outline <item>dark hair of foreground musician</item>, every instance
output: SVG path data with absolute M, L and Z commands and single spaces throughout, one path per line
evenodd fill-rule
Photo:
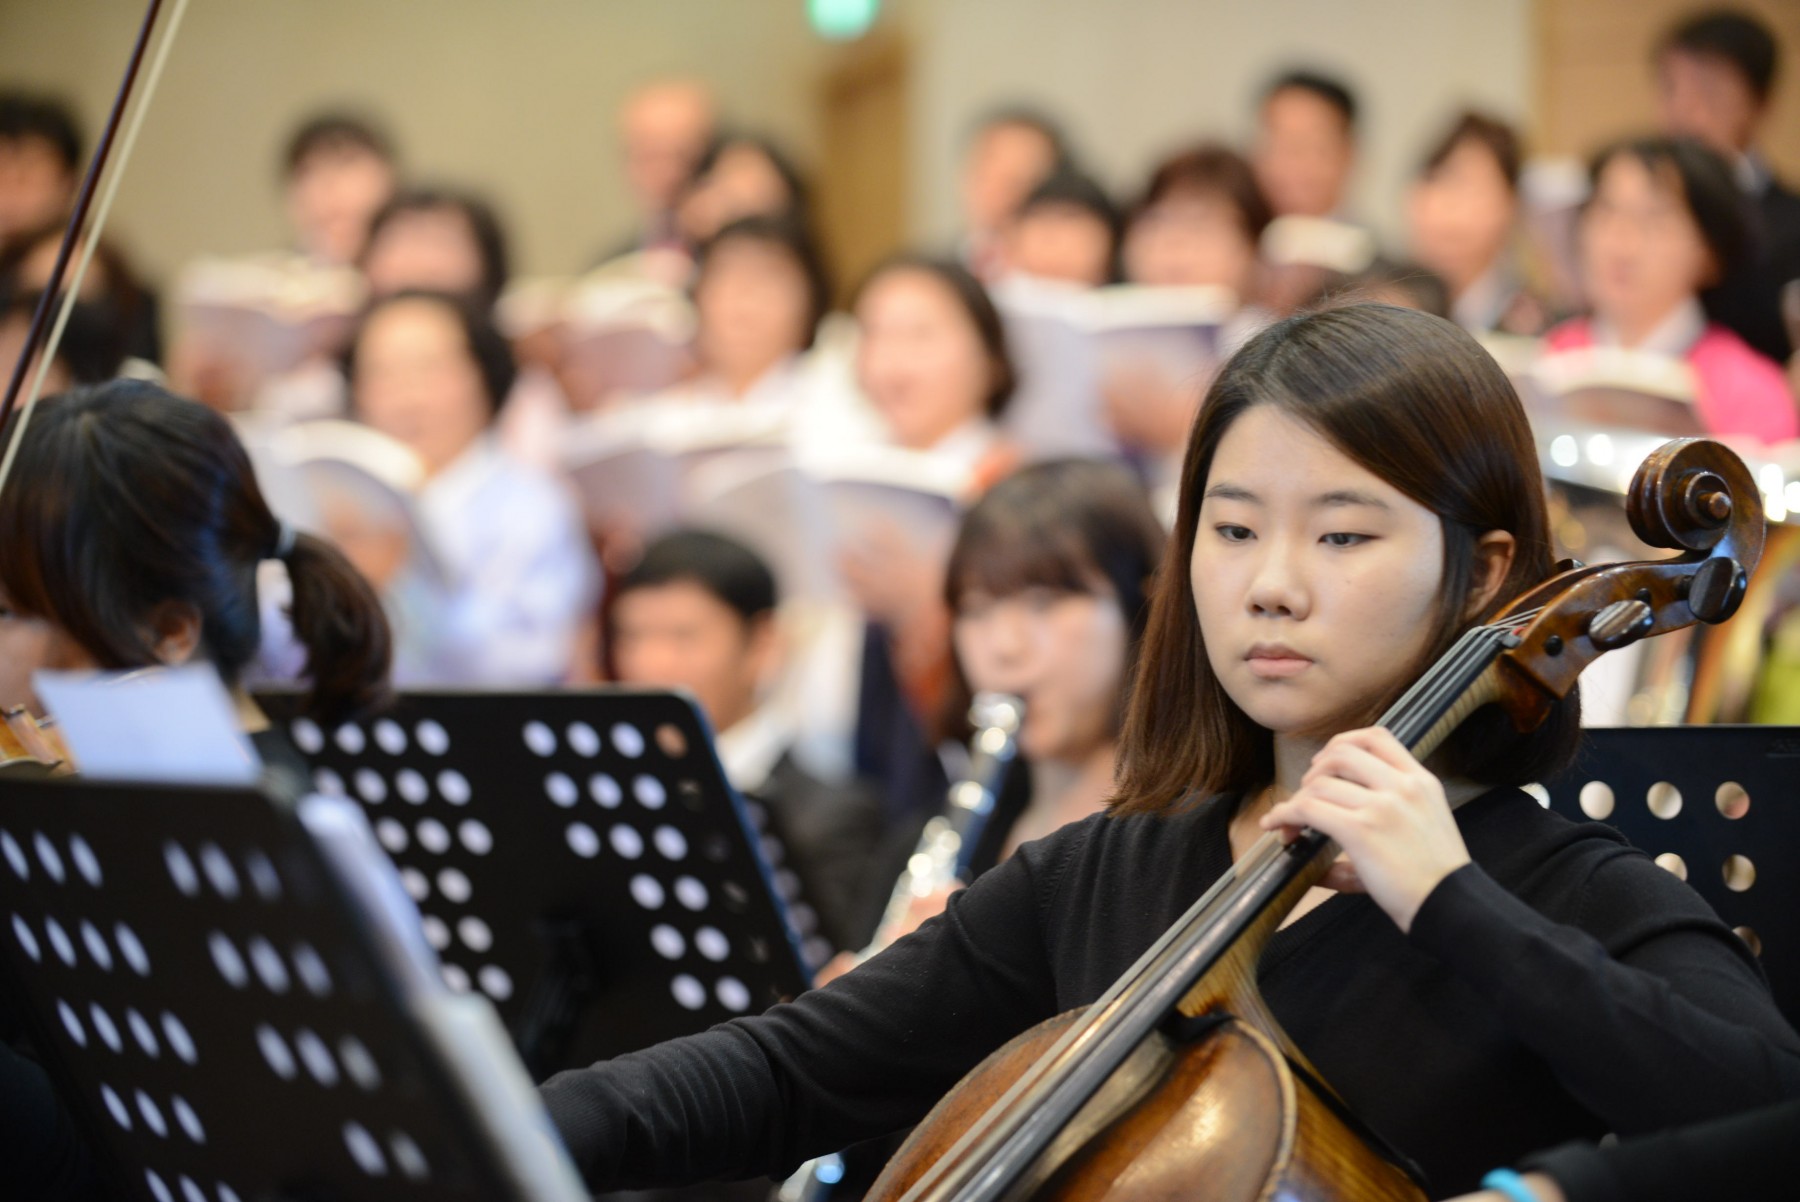
M 0 704 L 24 704 L 33 668 L 126 669 L 204 659 L 234 688 L 259 649 L 263 629 L 257 594 L 258 565 L 265 559 L 282 558 L 294 590 L 290 614 L 296 639 L 306 651 L 311 711 L 328 718 L 351 715 L 375 704 L 385 692 L 390 654 L 389 627 L 373 590 L 335 548 L 312 535 L 285 531 L 264 500 L 246 453 L 225 418 L 150 382 L 121 380 L 44 400 L 31 414 L 0 507 Z
M 1307 824 L 1336 840 L 1349 859 L 1294 910 L 1261 957 L 1257 984 L 1275 1020 L 1361 1121 L 1421 1167 L 1433 1198 L 1472 1189 L 1486 1169 L 1563 1140 L 1647 1131 L 1800 1095 L 1800 1039 L 1776 1009 L 1750 953 L 1693 892 L 1603 826 L 1569 824 L 1511 785 L 1561 760 L 1574 715 L 1527 739 L 1464 738 L 1424 766 L 1370 720 L 1451 635 L 1550 570 L 1536 459 L 1521 410 L 1495 363 L 1455 325 L 1413 312 L 1366 304 L 1291 318 L 1255 337 L 1218 375 L 1189 444 L 1177 528 L 1159 587 L 1128 724 L 1118 805 L 1022 848 L 952 899 L 944 914 L 830 985 L 765 1014 L 552 1079 L 542 1093 L 588 1179 L 602 1189 L 784 1171 L 802 1159 L 914 1123 L 983 1057 L 1034 1024 L 1095 1000 L 1263 831 Z

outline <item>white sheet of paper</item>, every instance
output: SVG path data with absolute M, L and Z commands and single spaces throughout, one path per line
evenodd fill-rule
M 214 670 L 204 664 L 111 674 L 107 673 L 39 671 L 32 676 L 35 690 L 56 722 L 83 777 L 90 779 L 230 785 L 254 783 L 261 772 L 261 760 L 240 730 L 230 698 Z

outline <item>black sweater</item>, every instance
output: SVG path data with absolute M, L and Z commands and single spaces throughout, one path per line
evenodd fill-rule
M 1800 1096 L 1800 1036 L 1781 1018 L 1749 953 L 1698 896 L 1604 826 L 1570 823 L 1508 788 L 1467 803 L 1457 817 L 1473 861 L 1437 886 L 1406 936 L 1365 896 L 1337 895 L 1275 935 L 1260 968 L 1261 987 L 1276 1017 L 1355 1113 L 1425 1169 L 1433 1197 L 1471 1190 L 1484 1170 L 1566 1139 L 1645 1131 Z M 577 1163 L 598 1188 L 784 1171 L 802 1159 L 913 1123 L 985 1054 L 1034 1022 L 1092 1001 L 1228 866 L 1231 799 L 1215 798 L 1170 817 L 1092 818 L 1029 845 L 953 899 L 946 913 L 848 976 L 765 1014 L 552 1079 L 542 1094 Z

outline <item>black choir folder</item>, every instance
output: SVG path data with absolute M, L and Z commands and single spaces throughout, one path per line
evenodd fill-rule
M 292 695 L 266 694 L 258 700 L 309 761 L 316 790 L 357 800 L 423 916 L 423 930 L 451 987 L 490 998 L 536 1079 L 762 1010 L 809 987 L 811 977 L 791 915 L 792 876 L 770 868 L 781 848 L 756 829 L 718 764 L 705 720 L 690 699 L 670 691 L 604 688 L 552 693 L 417 692 L 403 695 L 389 712 L 369 722 L 323 728 L 299 716 Z
M 163 1202 L 254 1202 L 258 1199 L 514 1199 L 524 1202 L 573 1202 L 588 1196 L 488 1004 L 445 987 L 393 872 L 357 808 L 341 800 L 312 797 L 298 805 L 258 787 L 47 781 L 0 779 L 0 971 L 66 1101 L 114 1176 L 119 1196 Z

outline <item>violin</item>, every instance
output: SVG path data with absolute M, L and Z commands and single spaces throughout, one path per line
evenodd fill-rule
M 1355 1201 L 1425 1197 L 1397 1156 L 1378 1145 L 1278 1025 L 1255 984 L 1260 953 L 1289 912 L 1322 879 L 1340 850 L 1331 839 L 1310 830 L 1291 842 L 1265 834 L 1094 1004 L 1047 1020 L 990 1055 L 939 1103 L 891 1161 L 867 1197 L 887 1202 L 993 1202 L 1028 1198 Z M 1664 445 L 1640 466 L 1627 495 L 1628 520 L 1646 545 L 1680 551 L 1669 559 L 1588 566 L 1567 561 L 1553 577 L 1508 603 L 1495 619 L 1469 629 L 1379 721 L 1422 760 L 1477 709 L 1497 704 L 1520 731 L 1536 727 L 1600 654 L 1699 622 L 1722 623 L 1737 610 L 1763 548 L 1761 499 L 1745 464 L 1718 443 L 1685 438 Z
M 0 771 L 33 766 L 46 773 L 63 774 L 73 771 L 73 764 L 58 729 L 51 718 L 39 719 L 22 706 L 0 712 Z

